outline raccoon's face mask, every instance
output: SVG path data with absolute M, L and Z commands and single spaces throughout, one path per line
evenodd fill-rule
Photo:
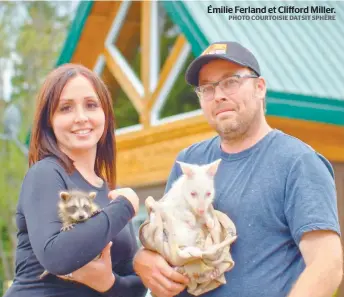
M 91 215 L 91 207 L 88 205 L 82 205 L 84 206 L 78 205 L 70 205 L 66 207 L 66 208 L 69 213 L 71 217 L 74 221 L 83 221 L 88 219 Z
M 92 202 L 95 197 L 95 193 L 91 192 L 88 196 L 86 195 L 72 195 L 68 192 L 64 192 L 60 194 L 60 195 L 65 204 L 65 209 L 68 214 L 73 221 L 78 222 L 84 221 L 91 217 L 92 213 Z

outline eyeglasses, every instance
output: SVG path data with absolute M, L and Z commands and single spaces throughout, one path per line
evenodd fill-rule
M 239 89 L 242 83 L 245 78 L 257 78 L 260 76 L 254 75 L 244 75 L 236 74 L 234 75 L 226 78 L 217 82 L 204 84 L 195 88 L 195 92 L 196 92 L 200 100 L 206 101 L 210 101 L 213 100 L 216 86 L 217 86 L 218 84 L 221 89 L 226 95 L 230 95 L 236 93 Z

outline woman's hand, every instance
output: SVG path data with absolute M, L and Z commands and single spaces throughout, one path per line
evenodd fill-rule
M 154 296 L 159 297 L 171 297 L 177 295 L 185 289 L 189 281 L 189 279 L 176 271 L 167 263 L 163 257 L 158 254 L 151 251 L 145 249 L 141 249 L 136 253 L 134 260 L 134 269 L 141 279 L 144 285 L 150 289 Z
M 135 212 L 135 216 L 137 214 L 139 207 L 139 199 L 136 193 L 130 188 L 123 188 L 119 189 L 113 190 L 109 192 L 108 196 L 111 200 L 115 200 L 118 196 L 123 196 L 127 198 L 127 200 L 129 200 L 133 207 Z
M 103 250 L 101 255 L 99 259 L 90 262 L 81 268 L 72 273 L 70 276 L 58 276 L 61 278 L 69 280 L 78 282 L 90 287 L 95 290 L 99 292 L 104 292 L 110 289 L 113 285 L 115 281 L 115 277 L 112 271 L 111 253 L 110 253 L 112 242 L 110 242 Z

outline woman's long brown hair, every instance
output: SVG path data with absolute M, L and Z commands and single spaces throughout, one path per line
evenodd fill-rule
M 57 142 L 52 128 L 51 121 L 54 114 L 57 108 L 62 91 L 69 80 L 78 75 L 82 75 L 90 81 L 101 102 L 105 115 L 105 123 L 104 132 L 97 146 L 97 151 L 95 165 L 95 172 L 105 180 L 111 189 L 116 188 L 116 146 L 114 130 L 115 128 L 115 121 L 113 111 L 111 95 L 103 81 L 93 72 L 81 65 L 71 64 L 64 64 L 51 72 L 47 77 L 37 97 L 35 115 L 32 130 L 29 153 L 29 166 L 48 156 L 53 156 L 57 157 L 68 173 L 72 173 L 75 168 L 71 159 L 58 148 Z

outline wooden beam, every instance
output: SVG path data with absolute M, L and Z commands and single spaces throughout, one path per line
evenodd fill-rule
M 134 57 L 139 46 L 140 40 L 140 35 L 139 31 L 140 27 L 140 23 L 138 21 L 140 14 L 140 2 L 132 2 L 128 10 L 125 21 L 122 25 L 122 27 L 119 33 L 115 43 L 116 48 L 120 51 L 123 57 L 128 61 L 132 61 Z M 113 99 L 117 98 L 121 88 L 115 78 L 111 75 L 113 77 L 111 89 L 112 91 Z M 112 17 L 115 18 L 116 16 Z
M 150 83 L 151 73 L 150 75 L 151 55 L 151 29 L 152 5 L 151 1 L 142 1 L 141 4 L 141 41 L 140 39 L 141 47 L 141 79 L 144 89 L 144 107 L 140 116 L 140 121 L 143 125 L 144 129 L 150 126 L 150 112 L 146 105 L 147 100 L 151 97 Z
M 92 9 L 92 15 L 108 16 L 113 15 L 114 3 L 108 2 L 107 1 L 99 2 L 95 1 L 95 2 Z M 120 3 L 115 3 L 116 7 L 116 12 L 118 8 Z
M 214 136 L 216 133 L 208 124 L 202 115 L 191 118 L 159 126 L 155 126 L 144 130 L 125 134 L 117 136 L 118 159 L 118 181 L 121 186 L 129 186 L 134 187 L 152 185 L 166 182 L 172 165 L 178 153 L 184 148 L 196 142 L 201 141 Z M 268 121 L 272 127 L 296 137 L 308 144 L 332 162 L 336 162 L 344 164 L 344 127 L 313 122 L 274 117 L 269 116 Z
M 148 138 L 146 142 L 142 143 L 136 142 L 136 146 L 131 146 L 131 148 L 123 149 L 123 142 L 118 140 L 119 145 L 117 162 L 118 182 L 121 186 L 127 186 L 134 187 L 160 184 L 166 182 L 174 161 L 177 155 L 181 150 L 190 145 L 205 138 L 215 135 L 214 131 L 208 129 L 204 124 L 205 130 L 197 128 L 195 123 L 182 129 L 170 130 L 167 125 L 162 128 L 159 133 L 147 133 Z M 165 137 L 165 133 L 172 132 L 172 137 Z M 118 135 L 117 139 L 121 138 Z M 144 139 L 143 137 L 139 139 Z
M 144 101 L 143 103 L 143 107 L 141 113 L 139 114 L 140 122 L 143 126 L 143 129 L 146 129 L 150 127 L 151 125 L 151 114 L 149 109 L 147 109 L 147 105 Z
M 335 125 L 299 120 L 268 116 L 267 118 L 268 122 L 272 127 L 294 136 L 312 146 L 318 151 L 322 153 L 330 160 L 336 162 L 344 162 L 344 127 Z M 212 130 L 202 115 L 153 127 L 140 131 L 123 134 L 117 137 L 117 145 L 118 149 L 125 150 L 137 147 L 138 143 L 141 145 L 149 145 L 164 140 L 178 139 L 186 134 L 208 133 Z M 213 131 L 214 135 L 217 132 Z
M 208 124 L 205 120 L 203 116 L 196 116 L 191 118 L 190 118 L 173 122 L 166 124 L 155 126 L 142 130 L 129 133 L 122 134 L 117 137 L 117 148 L 120 150 L 125 150 L 132 149 L 138 146 L 138 143 L 143 146 L 149 145 L 163 141 L 167 141 L 175 139 L 178 139 L 184 135 L 187 130 L 187 134 L 198 133 L 212 130 Z
M 82 64 L 91 69 L 93 69 L 94 66 L 98 57 L 102 53 L 104 46 L 104 42 L 107 34 L 111 26 L 114 17 L 117 13 L 120 6 L 120 2 L 112 1 L 114 2 L 95 1 L 90 14 L 87 20 L 84 28 L 79 40 L 74 54 L 70 62 L 74 63 L 78 63 Z
M 131 101 L 133 105 L 139 114 L 141 114 L 143 107 L 142 101 L 140 96 L 136 90 L 132 83 L 121 68 L 117 62 L 112 56 L 110 52 L 105 48 L 104 51 L 104 55 L 106 63 L 108 67 L 112 74 L 118 82 Z
M 150 61 L 151 55 L 150 50 L 151 52 L 151 7 L 152 5 L 151 1 L 142 1 L 141 4 L 141 79 L 144 87 L 145 101 L 150 97 Z
M 183 35 L 179 35 L 177 38 L 173 47 L 162 68 L 157 86 L 157 87 L 153 93 L 147 104 L 147 108 L 150 112 L 152 108 L 158 97 L 160 92 L 166 81 L 173 67 L 187 42 L 187 41 Z
M 344 162 L 344 127 L 341 126 L 309 121 L 284 118 L 273 116 L 268 116 L 267 119 L 269 124 L 274 128 L 281 130 L 286 133 L 294 136 L 313 147 L 317 151 L 323 155 L 332 162 Z

